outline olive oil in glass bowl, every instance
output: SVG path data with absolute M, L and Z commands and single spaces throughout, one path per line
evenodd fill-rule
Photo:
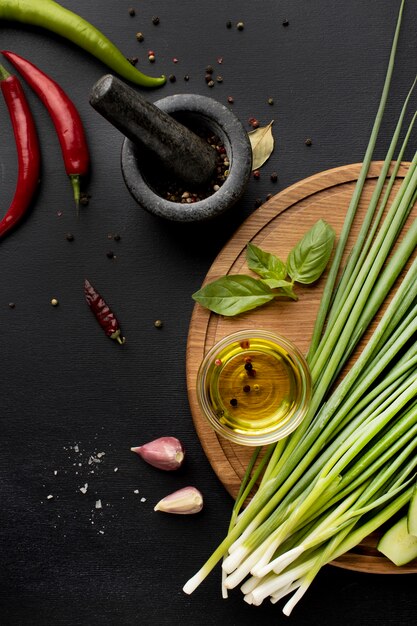
M 205 357 L 199 369 L 197 380 L 197 395 L 200 407 L 207 420 L 218 434 L 238 444 L 256 446 L 269 444 L 285 437 L 301 423 L 307 411 L 311 394 L 311 382 L 308 366 L 304 358 L 295 345 L 283 337 L 265 330 L 245 330 L 227 336 L 212 347 Z

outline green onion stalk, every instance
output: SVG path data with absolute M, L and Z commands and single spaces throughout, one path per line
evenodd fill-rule
M 262 451 L 256 448 L 235 502 L 227 535 L 200 570 L 185 584 L 184 591 L 191 594 L 221 559 L 223 596 L 227 597 L 227 590 L 240 586 L 246 603 L 258 605 L 268 597 L 273 604 L 292 593 L 283 610 L 288 616 L 310 586 L 322 567 L 352 548 L 406 506 L 413 492 L 417 466 L 417 257 L 413 259 L 417 244 L 417 220 L 410 217 L 417 195 L 417 152 L 413 158 L 399 188 L 395 184 L 417 115 L 413 115 L 394 161 L 415 81 L 406 97 L 356 240 L 343 267 L 342 262 L 374 152 L 390 87 L 404 4 L 402 0 L 380 103 L 360 172 L 326 282 L 307 358 L 311 369 L 313 388 L 311 403 L 304 422 L 288 437 Z M 244 504 L 257 484 L 255 494 L 244 509 Z

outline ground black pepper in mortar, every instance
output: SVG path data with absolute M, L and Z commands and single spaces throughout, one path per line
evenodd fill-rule
M 192 188 L 184 183 L 173 177 L 168 173 L 161 177 L 160 172 L 157 178 L 154 172 L 160 169 L 153 163 L 152 158 L 148 159 L 144 164 L 143 169 L 146 179 L 156 193 L 166 200 L 177 203 L 186 204 L 191 204 L 203 200 L 218 191 L 227 178 L 229 172 L 230 162 L 225 147 L 218 136 L 193 129 L 198 134 L 210 144 L 217 154 L 217 160 L 216 171 L 212 179 L 206 184 L 197 188 Z

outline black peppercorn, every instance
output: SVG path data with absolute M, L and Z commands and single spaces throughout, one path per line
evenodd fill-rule
M 172 83 L 176 82 L 176 76 L 172 74 L 169 77 L 169 81 Z
M 115 241 L 120 241 L 121 238 L 119 234 L 115 234 L 113 238 L 114 238 Z
M 156 16 L 155 15 L 152 19 L 152 23 L 155 25 L 159 25 L 160 21 L 160 18 Z
M 244 28 L 244 23 L 242 22 L 238 22 L 236 26 L 237 30 L 242 31 Z
M 230 401 L 231 406 L 236 407 L 238 403 L 237 399 L 233 398 Z
M 230 29 L 231 27 L 232 29 L 232 23 L 229 19 L 226 23 L 226 28 Z
M 272 172 L 274 173 L 271 173 L 270 180 L 273 182 L 277 182 L 278 178 L 278 176 L 276 172 Z
M 185 75 L 184 77 L 184 81 L 188 82 L 190 78 L 189 75 Z
M 113 259 L 114 257 L 114 252 L 112 251 L 108 251 L 106 255 L 108 257 L 106 258 Z
M 71 233 L 67 233 L 66 236 L 66 240 L 70 242 L 74 241 L 74 235 Z
M 135 16 L 136 13 L 134 8 L 129 8 L 128 12 L 131 17 Z
M 311 146 L 312 144 L 312 140 L 311 138 L 307 138 L 305 141 L 305 145 L 307 146 Z
M 289 22 L 288 19 L 284 19 L 282 23 L 283 26 L 285 27 L 289 26 Z
M 136 38 L 138 42 L 143 42 L 144 40 L 144 36 L 142 32 L 138 32 L 137 34 L 136 32 Z

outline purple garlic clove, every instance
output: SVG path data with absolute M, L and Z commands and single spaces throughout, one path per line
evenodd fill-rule
M 183 446 L 177 438 L 173 437 L 161 437 L 138 447 L 132 447 L 131 450 L 137 454 L 145 461 L 151 465 L 165 471 L 170 471 L 178 469 L 182 464 L 184 459 L 185 453 Z
M 194 487 L 188 486 L 172 493 L 158 502 L 154 508 L 154 511 L 160 511 L 173 514 L 194 514 L 200 512 L 203 507 L 203 497 L 200 491 Z

